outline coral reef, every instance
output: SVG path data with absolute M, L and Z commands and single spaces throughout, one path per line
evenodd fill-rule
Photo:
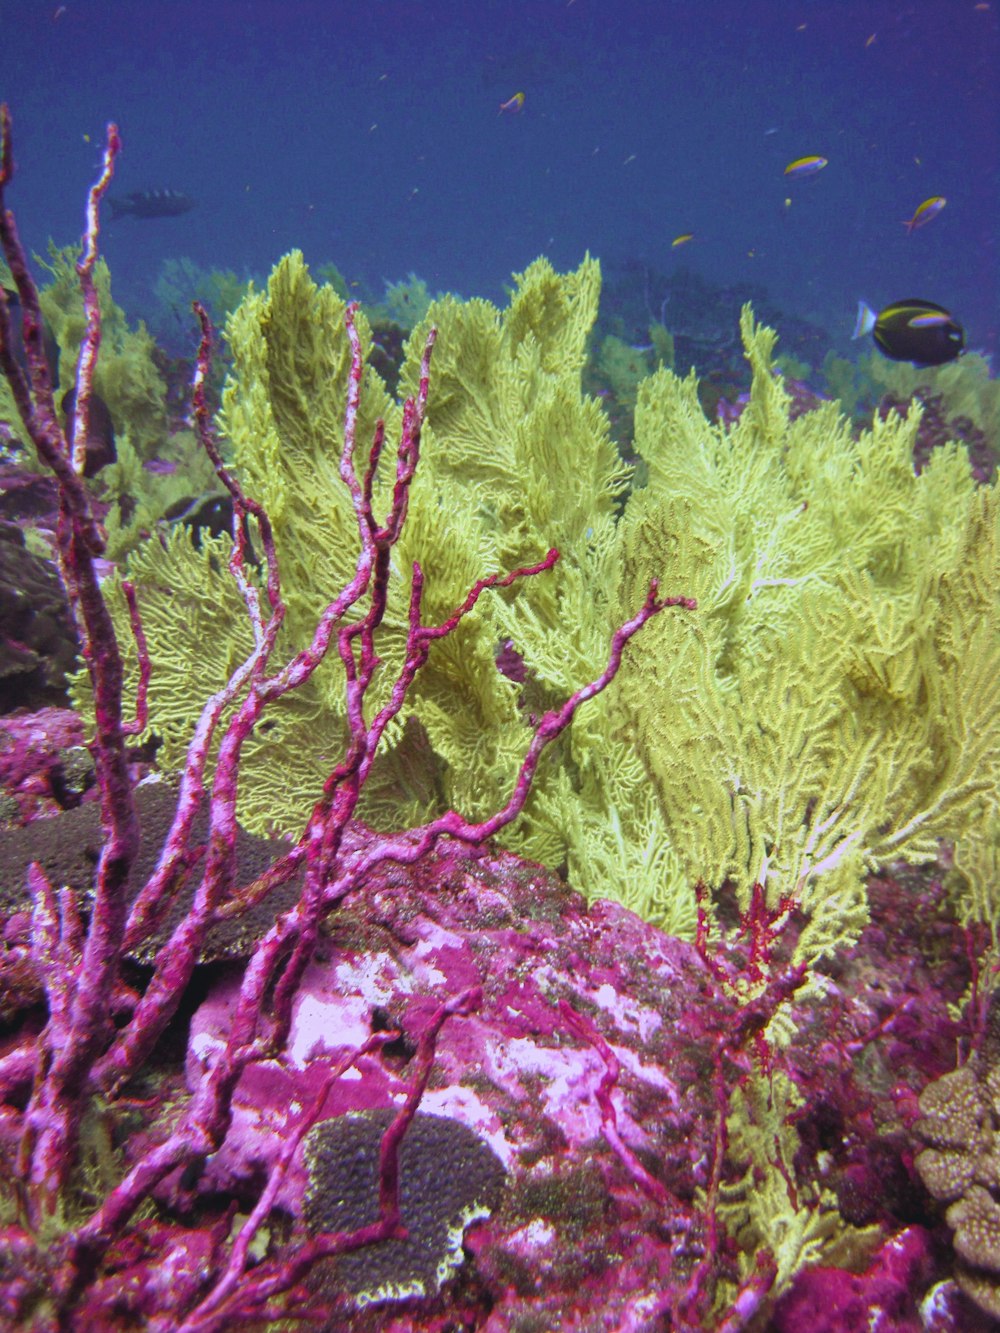
M 955 1251 L 958 1257 L 955 1274 L 960 1287 L 985 1311 L 1000 1319 L 1000 1207 L 994 1195 L 1000 1182 L 1000 1150 L 996 1128 L 1000 1119 L 1000 993 L 994 991 L 990 998 L 981 1046 L 962 1067 L 942 1076 L 923 1091 L 919 1101 L 921 1116 L 913 1126 L 914 1132 L 929 1145 L 916 1157 L 916 1166 L 933 1197 L 948 1204 L 946 1220 L 954 1232 Z
M 995 486 L 976 486 L 964 448 L 947 441 L 913 470 L 918 413 L 877 417 L 861 432 L 795 378 L 774 374 L 774 335 L 744 309 L 740 333 L 753 388 L 721 423 L 705 419 L 695 382 L 662 369 L 636 382 L 636 470 L 623 466 L 600 406 L 580 389 L 600 283 L 596 262 L 560 277 L 542 260 L 516 279 L 508 309 L 439 297 L 404 349 L 400 404 L 366 362 L 373 329 L 332 287 L 316 287 L 294 254 L 230 318 L 233 369 L 223 396 L 224 456 L 211 419 L 211 324 L 201 307 L 192 432 L 226 504 L 197 495 L 158 541 L 127 533 L 126 478 L 152 462 L 125 440 L 110 509 L 95 504 L 82 446 L 68 440 L 53 409 L 36 291 L 10 212 L 0 206 L 0 233 L 23 316 L 23 357 L 15 356 L 8 301 L 0 296 L 0 359 L 30 443 L 54 475 L 51 543 L 76 621 L 92 723 L 85 764 L 75 714 L 16 716 L 0 725 L 6 830 L 0 837 L 0 1319 L 29 1332 L 202 1333 L 302 1322 L 361 1333 L 608 1327 L 694 1333 L 890 1329 L 897 1333 L 977 1333 L 996 1299 L 997 1006 L 982 997 L 997 952 L 998 504 Z M 85 425 L 100 340 L 98 213 L 119 145 L 113 126 L 76 270 L 84 310 L 78 376 Z M 106 558 L 116 540 L 134 546 L 125 569 L 109 579 Z M 14 174 L 5 108 L 0 195 Z M 140 782 L 153 762 L 178 780 Z
M 694 382 L 663 369 L 638 383 L 635 446 L 645 466 L 645 485 L 632 488 L 597 403 L 581 394 L 580 381 L 600 280 L 590 260 L 562 278 L 541 260 L 517 278 L 509 309 L 446 298 L 429 309 L 440 336 L 424 462 L 394 578 L 405 590 L 409 560 L 437 570 L 441 615 L 478 565 L 520 565 L 554 541 L 563 556 L 553 581 L 526 588 L 515 609 L 503 597 L 433 654 L 409 701 L 416 728 L 392 727 L 366 793 L 365 816 L 377 824 L 433 801 L 470 808 L 511 775 L 530 720 L 594 667 L 604 640 L 652 576 L 697 589 L 704 614 L 651 632 L 644 654 L 625 657 L 631 703 L 610 694 L 562 746 L 563 768 L 533 795 L 509 845 L 567 873 L 590 897 L 610 893 L 671 931 L 692 935 L 698 879 L 716 889 L 733 879 L 746 906 L 754 882 L 765 882 L 770 906 L 792 896 L 813 918 L 802 948 L 816 957 L 854 938 L 865 920 L 864 874 L 882 859 L 934 857 L 938 839 L 984 837 L 989 792 L 1000 777 L 998 513 L 995 488 L 976 489 L 961 447 L 936 448 L 919 476 L 911 464 L 919 417 L 891 415 L 856 435 L 837 408 L 772 375 L 775 336 L 744 312 L 741 334 L 754 379 L 748 407 L 730 427 L 705 420 Z M 288 555 L 288 634 L 294 643 L 317 612 L 320 589 L 349 574 L 344 507 L 318 500 L 329 491 L 329 450 L 346 356 L 340 297 L 312 283 L 298 255 L 281 261 L 264 292 L 250 296 L 229 324 L 235 371 L 225 391 L 222 421 L 244 482 L 264 496 Z M 179 532 L 163 546 L 145 546 L 128 563 L 156 661 L 151 709 L 170 766 L 194 718 L 188 686 L 193 662 L 206 680 L 221 681 L 247 647 L 238 600 L 223 576 L 223 545 L 192 547 Z M 304 811 L 321 767 L 311 757 L 339 743 L 344 718 L 321 673 L 269 733 L 248 747 L 242 816 L 252 830 L 269 832 L 277 809 Z M 366 428 L 399 410 L 371 374 L 359 409 Z M 380 655 L 397 662 L 406 626 L 389 615 L 381 628 Z M 409 343 L 400 385 L 412 391 L 422 328 Z M 496 667 L 500 646 L 524 665 L 521 681 Z
M 0 242 L 18 294 L 25 364 L 15 355 L 10 306 L 0 291 L 0 364 L 31 445 L 56 478 L 59 512 L 55 541 L 60 574 L 73 611 L 93 701 L 92 752 L 101 834 L 83 900 L 62 879 L 69 870 L 58 833 L 41 821 L 8 835 L 7 849 L 23 867 L 31 911 L 12 903 L 3 946 L 15 978 L 11 1016 L 26 996 L 26 972 L 33 969 L 45 1013 L 18 1026 L 0 1057 L 0 1313 L 10 1324 L 40 1333 L 142 1322 L 150 1329 L 205 1333 L 299 1311 L 310 1302 L 302 1284 L 317 1261 L 406 1236 L 400 1212 L 400 1145 L 426 1093 L 441 1030 L 481 1007 L 482 987 L 468 985 L 435 1001 L 413 1042 L 405 1088 L 379 1143 L 377 1218 L 352 1230 L 291 1236 L 262 1258 L 257 1249 L 303 1137 L 322 1116 L 329 1092 L 361 1059 L 404 1035 L 384 1022 L 327 1072 L 296 1132 L 285 1139 L 242 1223 L 231 1205 L 214 1214 L 183 1210 L 183 1198 L 230 1134 L 238 1083 L 279 1056 L 325 918 L 385 866 L 418 868 L 435 852 L 442 862 L 479 850 L 524 808 L 543 751 L 566 731 L 580 707 L 612 683 L 629 640 L 668 606 L 694 607 L 689 598 L 659 598 L 653 581 L 636 613 L 613 633 L 604 670 L 537 721 L 507 802 L 479 823 L 452 811 L 389 834 L 355 833 L 354 818 L 376 751 L 435 644 L 446 640 L 474 612 L 483 595 L 551 571 L 559 552 L 512 571 L 479 576 L 443 620 L 424 622 L 423 571 L 414 563 L 401 656 L 387 693 L 373 706 L 369 694 L 381 666 L 374 639 L 390 603 L 390 573 L 420 456 L 435 331 L 426 332 L 416 392 L 402 405 L 395 456 L 383 455 L 385 423 L 375 423 L 366 455 L 359 453 L 365 363 L 353 306 L 343 312 L 349 349 L 338 478 L 354 517 L 353 568 L 315 621 L 307 643 L 279 665 L 272 659 L 286 611 L 272 523 L 223 462 L 206 404 L 213 334 L 204 308 L 194 396 L 197 435 L 234 507 L 228 572 L 244 604 L 252 643 L 221 688 L 208 696 L 191 738 L 163 844 L 144 849 L 153 869 L 132 897 L 143 851 L 127 738 L 145 730 L 150 660 L 133 586 L 122 584 L 139 669 L 135 719 L 125 719 L 121 654 L 100 581 L 106 539 L 85 485 L 83 434 L 71 443 L 56 416 L 38 292 L 5 195 L 14 173 L 9 110 L 0 106 Z M 298 839 L 244 889 L 237 882 L 239 831 L 235 816 L 243 747 L 260 722 L 319 669 L 333 644 L 342 669 L 344 736 Z M 187 1095 L 162 1067 L 172 1029 L 213 928 L 252 913 L 267 899 L 266 917 L 250 937 L 225 1036 L 201 1066 Z M 122 144 L 111 125 L 100 177 L 91 189 L 77 274 L 86 318 L 77 363 L 78 419 L 86 429 L 101 338 L 101 298 L 96 278 L 99 209 Z M 152 971 L 134 988 L 126 977 L 125 960 L 145 947 Z M 147 1101 L 131 1102 L 138 1085 L 160 1072 Z M 218 756 L 210 779 L 205 765 L 218 730 Z M 193 892 L 178 914 L 178 896 L 189 881 Z M 390 479 L 376 488 L 376 473 L 384 460 Z M 274 899 L 282 886 L 293 894 L 288 906 Z M 198 815 L 208 818 L 204 841 L 198 842 Z M 61 819 L 88 818 L 86 806 Z

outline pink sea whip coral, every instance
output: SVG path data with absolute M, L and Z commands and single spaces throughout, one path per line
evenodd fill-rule
M 154 873 L 131 903 L 124 891 L 139 839 L 128 766 L 127 737 L 143 727 L 149 662 L 133 591 L 125 584 L 141 668 L 137 720 L 123 720 L 123 661 L 96 569 L 105 541 L 82 478 L 84 459 L 68 440 L 84 441 L 102 328 L 94 279 L 100 202 L 111 181 L 121 140 L 110 125 L 102 173 L 90 192 L 79 274 L 87 323 L 78 363 L 73 429 L 60 429 L 44 349 L 38 296 L 5 194 L 14 172 L 9 111 L 0 116 L 0 242 L 19 296 L 27 374 L 14 356 L 10 309 L 0 293 L 0 365 L 12 390 L 25 430 L 59 486 L 58 558 L 93 691 L 95 764 L 104 838 L 86 915 L 70 890 L 51 884 L 35 862 L 26 871 L 31 894 L 30 952 L 45 995 L 47 1018 L 41 1031 L 20 1033 L 0 1059 L 0 1148 L 12 1190 L 0 1216 L 0 1316 L 26 1329 L 117 1327 L 111 1290 L 128 1289 L 128 1309 L 152 1329 L 209 1330 L 233 1326 L 233 1319 L 280 1317 L 302 1297 L 301 1281 L 315 1257 L 356 1249 L 399 1232 L 397 1152 L 430 1075 L 437 1033 L 447 1019 L 472 1013 L 481 999 L 474 985 L 443 1000 L 414 1053 L 409 1093 L 381 1139 L 378 1222 L 349 1233 L 321 1234 L 253 1267 L 248 1256 L 298 1142 L 286 1145 L 241 1226 L 194 1226 L 142 1217 L 140 1209 L 178 1189 L 177 1178 L 219 1148 L 230 1129 L 233 1092 L 245 1070 L 279 1052 L 322 919 L 381 865 L 416 862 L 434 850 L 481 845 L 521 812 L 542 751 L 567 728 L 577 708 L 614 679 L 626 642 L 664 606 L 694 607 L 689 598 L 658 598 L 655 582 L 640 610 L 613 635 L 606 669 L 538 723 L 507 802 L 492 817 L 475 824 L 453 811 L 400 834 L 355 836 L 353 816 L 379 743 L 435 642 L 451 633 L 486 591 L 552 569 L 557 551 L 529 567 L 481 578 L 440 626 L 420 623 L 424 571 L 413 565 L 405 656 L 384 706 L 366 716 L 369 690 L 377 668 L 376 635 L 387 606 L 390 556 L 404 526 L 426 408 L 434 332 L 425 343 L 418 394 L 405 403 L 390 510 L 382 523 L 373 512 L 373 486 L 384 444 L 381 426 L 359 465 L 356 433 L 364 357 L 351 306 L 345 316 L 353 353 L 339 474 L 352 499 L 360 544 L 354 575 L 321 613 L 310 643 L 282 666 L 271 661 L 286 610 L 269 517 L 225 466 L 214 437 L 205 398 L 212 335 L 204 310 L 194 396 L 196 430 L 235 506 L 230 565 L 254 634 L 252 651 L 202 709 L 183 768 L 175 815 Z M 251 900 L 302 873 L 302 892 L 256 944 L 242 975 L 227 1037 L 195 1089 L 119 1175 L 86 1200 L 79 1181 L 82 1127 L 110 1118 L 179 1009 L 209 927 L 252 901 L 234 896 L 236 806 L 242 751 L 266 709 L 308 680 L 332 648 L 343 666 L 348 738 L 298 841 L 256 885 Z M 138 994 L 125 983 L 123 954 L 150 937 L 184 880 L 195 874 L 192 908 L 158 951 L 151 977 Z M 191 847 L 195 816 L 207 800 L 210 827 L 206 847 Z M 247 525 L 252 522 L 266 577 L 261 588 L 250 565 Z M 364 1053 L 398 1034 L 380 1032 L 330 1073 L 337 1079 Z M 302 1136 L 322 1111 L 322 1094 L 302 1120 Z M 120 1277 L 108 1278 L 111 1251 Z

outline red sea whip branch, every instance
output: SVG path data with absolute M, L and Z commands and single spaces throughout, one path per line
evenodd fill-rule
M 638 614 L 614 633 L 607 667 L 601 675 L 540 721 L 507 804 L 489 820 L 473 824 L 452 810 L 426 825 L 394 837 L 380 837 L 368 852 L 341 864 L 338 853 L 380 737 L 403 704 L 407 690 L 435 640 L 451 632 L 490 586 L 505 586 L 522 575 L 538 573 L 555 563 L 555 551 L 536 566 L 480 580 L 442 626 L 425 627 L 419 623 L 423 578 L 418 565 L 414 567 L 405 658 L 387 704 L 366 724 L 362 705 L 376 667 L 373 632 L 384 615 L 389 577 L 388 552 L 401 531 L 409 487 L 418 458 L 433 338 L 427 339 L 418 398 L 404 412 L 403 436 L 397 451 L 397 481 L 389 517 L 380 528 L 372 518 L 371 491 L 383 433 L 377 429 L 362 482 L 354 467 L 356 404 L 363 371 L 363 355 L 349 306 L 346 318 L 352 345 L 352 366 L 341 468 L 352 480 L 351 490 L 362 546 L 354 579 L 321 616 L 311 645 L 273 676 L 255 679 L 224 740 L 218 766 L 222 766 L 228 740 L 244 735 L 248 719 L 260 714 L 255 698 L 279 696 L 308 678 L 326 653 L 337 621 L 368 591 L 368 610 L 362 620 L 336 628 L 339 653 L 345 670 L 350 738 L 344 760 L 333 770 L 289 864 L 306 863 L 306 885 L 298 904 L 280 917 L 258 945 L 246 968 L 226 1045 L 196 1091 L 190 1107 L 170 1139 L 139 1162 L 77 1234 L 80 1246 L 102 1250 L 155 1185 L 176 1167 L 219 1147 L 227 1129 L 233 1089 L 248 1063 L 271 1057 L 285 1032 L 299 976 L 310 957 L 319 918 L 384 861 L 414 862 L 445 836 L 479 845 L 516 817 L 528 796 L 541 751 L 567 727 L 579 705 L 604 689 L 617 672 L 626 642 L 655 614 L 668 605 L 695 606 L 689 598 L 657 599 L 654 584 Z M 162 1030 L 166 1005 L 171 1013 L 176 989 L 165 984 L 169 968 L 164 968 L 162 994 L 155 994 L 156 978 L 105 1064 L 123 1074 L 134 1067 L 151 1034 Z M 243 499 L 237 499 L 234 531 L 239 531 Z M 170 963 L 172 939 L 161 952 Z
M 524 806 L 541 752 L 569 724 L 577 706 L 605 688 L 618 670 L 624 645 L 652 615 L 669 605 L 694 606 L 687 598 L 656 599 L 655 583 L 639 613 L 615 633 L 605 672 L 541 720 L 506 806 L 490 819 L 474 825 L 453 811 L 409 833 L 379 840 L 364 855 L 341 859 L 341 844 L 385 727 L 397 716 L 434 640 L 450 633 L 486 590 L 552 567 L 555 551 L 536 566 L 480 580 L 443 625 L 420 625 L 423 573 L 414 565 L 405 658 L 387 704 L 367 723 L 363 703 L 378 663 L 373 637 L 385 614 L 390 554 L 404 524 L 427 398 L 433 333 L 425 346 L 419 393 L 405 404 L 392 501 L 386 522 L 379 526 L 372 513 L 372 485 L 383 445 L 383 428 L 377 429 L 362 478 L 355 467 L 356 427 L 364 360 L 350 307 L 346 315 L 352 358 L 340 475 L 351 494 L 361 540 L 355 576 L 321 615 L 311 644 L 272 676 L 266 673 L 284 610 L 270 524 L 222 464 L 205 408 L 203 387 L 208 365 L 209 334 L 205 317 L 194 408 L 199 434 L 235 504 L 234 545 L 230 566 L 250 616 L 255 648 L 224 688 L 207 703 L 188 753 L 177 814 L 158 867 L 128 918 L 129 941 L 143 939 L 185 867 L 182 849 L 203 789 L 210 742 L 227 706 L 236 708 L 223 733 L 210 799 L 211 828 L 207 860 L 191 912 L 160 951 L 150 988 L 109 1050 L 108 1002 L 120 960 L 120 942 L 107 950 L 92 973 L 79 974 L 72 994 L 56 982 L 54 959 L 72 956 L 79 925 L 34 872 L 36 951 L 45 968 L 53 1023 L 66 1031 L 74 1081 L 51 1076 L 67 1063 L 62 1052 L 43 1051 L 27 1119 L 36 1121 L 39 1136 L 27 1170 L 29 1187 L 51 1207 L 72 1166 L 75 1141 L 67 1108 L 81 1110 L 85 1093 L 120 1086 L 148 1054 L 180 1001 L 206 931 L 223 913 L 232 884 L 236 794 L 241 751 L 266 705 L 306 681 L 324 658 L 334 636 L 345 674 L 349 741 L 345 757 L 331 774 L 297 847 L 284 859 L 283 874 L 306 863 L 305 889 L 298 904 L 279 918 L 250 959 L 227 1044 L 166 1142 L 148 1152 L 102 1202 L 90 1220 L 62 1241 L 58 1289 L 65 1296 L 82 1281 L 154 1186 L 177 1166 L 192 1162 L 221 1143 L 230 1121 L 232 1091 L 246 1064 L 273 1054 L 284 1033 L 299 978 L 310 957 L 320 917 L 381 861 L 415 861 L 443 837 L 479 844 L 513 819 Z M 15 363 L 6 308 L 0 306 L 0 357 L 32 440 L 57 477 L 64 516 L 59 539 L 65 579 L 78 613 L 99 716 L 95 749 L 107 840 L 99 868 L 97 907 L 82 945 L 84 968 L 93 961 L 94 939 L 109 941 L 109 923 L 124 923 L 123 885 L 136 832 L 124 763 L 120 656 L 92 563 L 103 541 L 58 425 L 41 344 L 41 311 L 10 213 L 3 213 L 4 250 L 21 294 L 31 385 Z M 92 282 L 97 236 L 97 204 L 109 181 L 119 141 L 111 129 L 103 174 L 92 192 L 80 275 L 89 322 L 78 370 L 78 427 L 81 439 L 99 339 L 99 315 Z M 255 520 L 265 556 L 270 616 L 264 621 L 255 584 L 245 573 L 247 516 Z M 12 176 L 8 115 L 4 112 L 3 188 Z M 365 615 L 347 626 L 343 618 L 361 599 L 368 599 Z M 89 998 L 88 1023 L 79 1024 L 79 994 Z
M 43 323 L 36 291 L 4 192 L 14 173 L 9 110 L 0 106 L 0 243 L 20 297 L 27 377 L 15 357 L 6 302 L 0 293 L 0 367 L 8 380 L 24 425 L 39 455 L 56 476 L 59 494 L 57 544 L 61 574 L 76 620 L 82 653 L 93 687 L 96 734 L 91 746 L 97 772 L 104 840 L 95 876 L 93 909 L 73 987 L 42 1036 L 41 1071 L 26 1112 L 23 1159 L 42 1211 L 52 1210 L 68 1175 L 76 1141 L 78 1114 L 93 1061 L 106 1044 L 110 1029 L 109 1001 L 117 980 L 125 915 L 124 887 L 139 840 L 129 781 L 122 720 L 122 663 L 109 612 L 102 596 L 94 562 L 104 549 L 104 537 L 93 515 L 81 470 L 58 423 L 43 339 Z M 120 142 L 116 126 L 110 125 L 101 176 L 90 191 L 83 251 L 77 267 L 85 304 L 86 326 L 78 364 L 76 424 L 78 442 L 87 439 L 87 413 L 100 337 L 100 315 L 92 276 L 97 252 L 97 207 L 110 182 Z M 36 899 L 36 913 L 59 912 L 52 893 Z M 63 922 L 63 934 L 73 934 L 73 922 Z

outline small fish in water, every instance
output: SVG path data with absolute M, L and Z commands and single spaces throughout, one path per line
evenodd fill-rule
M 686 244 L 694 239 L 694 233 L 682 233 L 674 238 L 671 243 L 671 248 L 676 248 L 685 244 Z
M 783 173 L 786 177 L 796 178 L 811 176 L 817 173 L 828 165 L 828 159 L 818 155 L 809 155 L 794 160 L 787 165 Z
M 200 548 L 203 533 L 213 537 L 232 534 L 233 514 L 233 499 L 227 494 L 208 493 L 196 497 L 186 496 L 176 501 L 168 507 L 163 516 L 164 521 L 169 524 L 183 523 L 190 529 L 195 545 Z
M 525 100 L 525 94 L 522 92 L 516 92 L 512 97 L 500 104 L 498 115 L 506 113 L 519 113 L 523 107 Z
M 902 221 L 908 234 L 928 223 L 942 211 L 947 202 L 946 198 L 939 196 L 934 196 L 925 200 L 919 205 L 910 219 Z
M 909 361 L 922 366 L 941 365 L 956 358 L 964 351 L 965 340 L 964 330 L 947 310 L 936 304 L 915 297 L 892 303 L 877 314 L 865 301 L 860 301 L 853 337 L 858 338 L 871 332 L 880 351 L 889 358 L 898 361 Z
M 137 191 L 124 196 L 107 198 L 113 220 L 122 216 L 131 216 L 143 219 L 162 218 L 182 215 L 195 207 L 195 201 L 183 193 L 171 190 L 154 190 L 152 191 Z

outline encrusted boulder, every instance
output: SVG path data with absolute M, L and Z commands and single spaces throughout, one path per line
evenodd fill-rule
M 754 1252 L 800 1225 L 804 1249 L 827 1265 L 804 1292 L 785 1280 L 787 1329 L 833 1284 L 858 1309 L 907 1305 L 895 1329 L 918 1333 L 919 1292 L 943 1275 L 914 1231 L 902 1266 L 887 1247 L 913 1205 L 897 1098 L 908 1085 L 918 1091 L 943 1068 L 956 1034 L 946 1006 L 968 983 L 963 968 L 938 973 L 913 961 L 946 927 L 931 911 L 938 890 L 916 876 L 873 887 L 873 922 L 855 951 L 837 961 L 822 987 L 790 995 L 781 1025 L 793 1034 L 781 1061 L 797 1090 L 795 1158 L 771 1173 L 787 1209 L 757 1230 L 735 1201 L 755 1170 L 741 1154 L 754 1129 L 736 1130 L 734 1090 L 760 1068 L 760 1024 L 746 1022 L 748 939 L 736 922 L 706 950 L 668 936 L 609 900 L 589 905 L 553 875 L 496 849 L 480 855 L 444 845 L 414 868 L 385 864 L 332 914 L 299 991 L 282 1056 L 247 1069 L 236 1090 L 231 1130 L 193 1188 L 201 1198 L 250 1198 L 291 1138 L 301 1132 L 334 1068 L 343 1065 L 277 1190 L 275 1236 L 356 1227 L 376 1217 L 375 1157 L 382 1131 L 412 1087 L 414 1053 L 441 1003 L 472 986 L 483 988 L 481 1008 L 442 1027 L 429 1083 L 401 1150 L 401 1208 L 416 1248 L 390 1240 L 317 1265 L 309 1281 L 335 1327 L 363 1333 L 432 1329 L 464 1309 L 473 1326 L 497 1333 L 517 1326 L 590 1331 L 597 1310 L 613 1329 L 658 1330 L 686 1309 L 691 1327 L 712 1327 L 734 1292 L 753 1283 Z M 195 1014 L 189 1032 L 186 1079 L 193 1089 L 228 1032 L 240 980 L 236 975 L 216 984 Z M 723 1116 L 731 1136 L 716 1204 L 709 1204 Z M 784 1121 L 780 1114 L 761 1139 L 773 1156 Z M 400 1033 L 379 1049 L 358 1053 L 373 1033 Z M 771 959 L 777 972 L 794 941 L 794 927 Z M 466 1195 L 453 1193 L 456 1174 L 466 1176 Z
M 591 905 L 542 870 L 503 852 L 477 856 L 451 848 L 412 871 L 390 865 L 338 910 L 302 983 L 283 1057 L 248 1069 L 236 1090 L 233 1125 L 222 1148 L 207 1162 L 200 1189 L 241 1197 L 248 1180 L 268 1170 L 332 1069 L 376 1031 L 397 1026 L 401 1038 L 358 1058 L 330 1090 L 319 1121 L 288 1171 L 275 1202 L 314 1228 L 321 1216 L 336 1227 L 371 1219 L 375 1196 L 371 1164 L 377 1133 L 408 1092 L 412 1051 L 440 1003 L 468 986 L 484 987 L 480 1011 L 447 1021 L 439 1036 L 431 1079 L 412 1127 L 416 1145 L 401 1152 L 403 1221 L 422 1237 L 436 1228 L 441 1252 L 399 1256 L 394 1285 L 384 1244 L 336 1260 L 342 1280 L 324 1262 L 312 1278 L 325 1297 L 340 1289 L 344 1309 L 372 1300 L 435 1292 L 429 1273 L 450 1274 L 463 1244 L 476 1255 L 474 1289 L 488 1294 L 498 1329 L 515 1312 L 562 1319 L 575 1328 L 566 1292 L 579 1310 L 603 1309 L 622 1327 L 639 1327 L 637 1312 L 692 1272 L 703 1249 L 695 1190 L 707 1185 L 717 1116 L 703 1042 L 708 1028 L 723 1030 L 733 1011 L 693 946 L 664 935 L 615 903 Z M 194 1086 L 225 1037 L 239 984 L 235 978 L 216 987 L 194 1016 L 188 1042 L 188 1082 Z M 368 1199 L 340 1205 L 353 1153 L 360 1153 L 369 1184 Z M 450 1169 L 483 1182 L 465 1201 L 451 1197 Z M 609 1042 L 620 1068 L 612 1080 L 602 1042 Z M 565 1005 L 583 1018 L 583 1030 L 566 1021 Z M 440 1139 L 442 1118 L 454 1126 Z
M 960 1287 L 986 1312 L 1000 1320 L 1000 989 L 990 996 L 982 1045 L 964 1065 L 931 1083 L 918 1099 L 922 1117 L 914 1123 L 914 1132 L 929 1145 L 916 1157 L 916 1165 L 930 1193 L 949 1205 L 944 1216 L 953 1232 L 957 1260 L 955 1276 Z

